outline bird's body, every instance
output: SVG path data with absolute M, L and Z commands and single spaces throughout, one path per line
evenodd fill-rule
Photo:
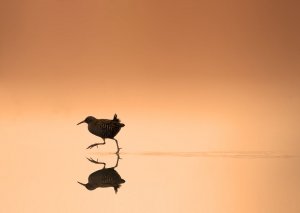
M 104 119 L 96 119 L 89 123 L 88 124 L 88 129 L 91 133 L 104 139 L 108 138 L 113 139 L 118 133 L 124 125 L 124 124 L 114 120 Z
M 105 144 L 105 140 L 106 138 L 115 140 L 117 144 L 118 150 L 118 152 L 120 148 L 119 148 L 117 140 L 114 138 L 118 133 L 121 129 L 121 128 L 125 126 L 123 123 L 122 124 L 115 113 L 113 120 L 107 119 L 96 119 L 96 118 L 92 116 L 88 116 L 85 120 L 77 124 L 86 123 L 87 123 L 89 132 L 103 139 L 104 143 L 99 143 L 93 144 L 87 148 L 91 148 L 94 146 Z

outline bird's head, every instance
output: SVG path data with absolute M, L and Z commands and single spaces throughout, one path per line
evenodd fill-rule
M 84 186 L 89 190 L 93 190 L 97 188 L 98 187 L 96 187 L 89 183 L 86 184 L 79 182 L 78 183 Z
M 86 119 L 82 121 L 77 124 L 78 125 L 82 123 L 90 123 L 94 121 L 95 119 L 96 121 L 96 118 L 92 116 L 89 116 L 85 118 Z

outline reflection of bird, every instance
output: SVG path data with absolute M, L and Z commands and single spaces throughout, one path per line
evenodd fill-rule
M 93 190 L 99 187 L 103 188 L 106 187 L 113 187 L 116 194 L 122 183 L 125 183 L 125 180 L 121 178 L 121 177 L 115 169 L 118 165 L 118 162 L 120 158 L 118 155 L 117 162 L 115 166 L 110 168 L 105 168 L 106 164 L 101 162 L 96 161 L 91 158 L 88 158 L 89 161 L 93 163 L 100 164 L 104 164 L 104 168 L 90 174 L 88 178 L 88 183 L 84 184 L 85 183 L 77 182 L 80 184 L 84 186 L 89 190 Z
M 116 114 L 115 114 L 113 119 L 112 120 L 106 119 L 96 119 L 96 118 L 92 116 L 88 116 L 85 120 L 82 121 L 77 124 L 78 125 L 82 123 L 87 123 L 88 125 L 88 130 L 93 134 L 102 138 L 104 142 L 104 143 L 96 143 L 89 146 L 88 148 L 92 148 L 92 147 L 105 144 L 105 140 L 107 138 L 115 140 L 117 145 L 118 150 L 117 153 L 118 153 L 120 149 L 118 143 L 118 142 L 114 137 L 117 135 L 121 128 L 125 126 L 124 124 L 120 123 L 120 120 L 118 119 Z
M 121 177 L 118 173 L 114 168 L 103 168 L 103 169 L 96 171 L 89 175 L 88 179 L 88 183 L 84 184 L 85 183 L 77 182 L 80 184 L 84 186 L 89 190 L 93 190 L 99 187 L 103 187 L 101 188 L 108 187 L 113 187 L 115 191 L 116 194 L 118 190 L 122 183 L 125 183 L 125 180 L 121 178 Z

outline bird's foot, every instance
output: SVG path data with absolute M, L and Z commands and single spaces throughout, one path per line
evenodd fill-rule
M 115 154 L 119 154 L 120 150 L 121 149 L 123 148 L 118 148 L 118 149 Z
M 95 146 L 99 147 L 97 146 L 99 145 L 103 145 L 103 143 L 97 143 L 93 144 L 87 147 L 86 149 L 90 149 L 94 147 Z
M 117 160 L 123 159 L 121 158 L 119 153 L 115 153 L 117 156 Z

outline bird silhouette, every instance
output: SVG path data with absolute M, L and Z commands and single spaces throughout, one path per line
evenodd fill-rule
M 104 168 L 106 167 L 106 163 L 96 161 L 91 158 L 88 158 L 89 161 L 93 163 L 99 164 L 103 164 L 104 166 L 103 168 L 94 172 L 89 175 L 88 179 L 88 183 L 85 184 L 78 181 L 78 183 L 84 186 L 89 190 L 93 190 L 97 188 L 113 187 L 115 192 L 116 193 L 117 193 L 119 188 L 120 188 L 121 184 L 125 183 L 125 180 L 120 177 L 119 173 L 114 169 L 118 166 L 118 162 L 120 158 L 118 154 L 117 162 L 115 166 L 110 168 Z
M 121 129 L 121 128 L 125 126 L 117 117 L 116 113 L 112 120 L 108 119 L 96 119 L 95 117 L 91 116 L 86 117 L 86 119 L 82 121 L 77 124 L 78 125 L 82 123 L 87 123 L 89 132 L 93 134 L 102 138 L 104 142 L 102 143 L 96 143 L 91 145 L 86 149 L 91 149 L 92 147 L 105 144 L 105 140 L 106 138 L 115 140 L 118 149 L 116 153 L 119 153 L 120 148 L 118 144 L 118 141 L 114 138 L 118 133 Z

